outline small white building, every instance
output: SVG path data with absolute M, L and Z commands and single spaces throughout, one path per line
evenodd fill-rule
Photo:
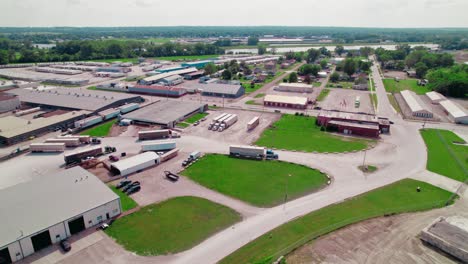
M 402 96 L 409 108 L 411 112 L 412 116 L 426 118 L 431 118 L 433 117 L 433 113 L 427 109 L 421 99 L 413 92 L 408 90 L 405 90 L 400 92 Z
M 460 106 L 454 103 L 453 101 L 449 100 L 445 100 L 440 102 L 440 104 L 443 108 L 444 110 L 447 114 L 450 120 L 456 123 L 463 124 L 468 124 L 468 111 Z
M 0 228 L 0 257 L 1 263 L 9 263 L 18 261 L 38 251 L 84 230 L 121 214 L 120 198 L 94 175 L 80 167 L 75 167 L 52 175 L 45 176 L 34 180 L 7 188 L 0 191 L 0 217 L 1 221 Z
M 442 101 L 447 100 L 443 95 L 437 92 L 433 91 L 426 93 L 426 96 L 430 99 L 433 104 L 438 104 Z
M 125 176 L 145 169 L 156 165 L 160 163 L 160 157 L 154 152 L 145 152 L 135 156 L 124 159 L 114 163 L 111 166 L 111 171 L 114 173 L 122 175 L 120 176 Z
M 287 92 L 306 93 L 312 93 L 313 91 L 313 86 L 308 84 L 302 83 L 281 83 L 276 87 L 275 86 L 274 90 L 279 91 Z

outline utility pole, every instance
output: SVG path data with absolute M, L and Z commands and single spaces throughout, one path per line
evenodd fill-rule
M 365 166 L 365 163 L 367 150 L 364 151 L 363 166 L 362 164 L 364 170 Z

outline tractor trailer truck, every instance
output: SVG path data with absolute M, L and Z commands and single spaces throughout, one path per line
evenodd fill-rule
M 230 156 L 240 158 L 255 159 L 259 160 L 266 159 L 278 159 L 278 155 L 270 149 L 266 149 L 262 147 L 246 146 L 235 145 L 231 145 L 230 147 L 230 151 L 229 152 Z
M 149 140 L 160 139 L 169 138 L 171 134 L 171 131 L 167 129 L 163 129 L 165 130 L 157 130 L 143 131 L 139 131 L 138 134 L 139 140 Z
M 30 151 L 33 152 L 64 152 L 65 150 L 65 143 L 33 143 L 31 144 L 30 145 Z

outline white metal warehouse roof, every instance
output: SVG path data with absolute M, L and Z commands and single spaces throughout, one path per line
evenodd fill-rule
M 112 164 L 111 166 L 115 168 L 121 172 L 133 167 L 143 164 L 150 161 L 155 161 L 159 157 L 155 152 L 149 151 L 124 159 L 119 161 Z
M 424 106 L 419 97 L 413 92 L 408 90 L 405 90 L 400 92 L 403 98 L 408 105 L 410 109 L 413 113 L 416 112 L 422 111 L 426 111 L 430 112 L 428 110 L 424 108 Z
M 174 71 L 157 74 L 143 79 L 146 82 L 155 82 L 162 79 L 175 75 L 180 75 L 187 74 L 189 73 L 198 71 L 198 69 L 193 67 L 189 68 Z
M 271 102 L 278 103 L 291 104 L 306 105 L 308 100 L 306 97 L 292 96 L 272 95 L 266 95 L 264 99 L 265 102 Z
M 441 101 L 440 104 L 453 118 L 460 118 L 468 116 L 467 111 L 466 111 L 462 108 L 450 100 L 443 100 L 445 101 Z
M 437 101 L 446 100 L 446 98 L 441 94 L 437 92 L 433 91 L 426 93 L 426 97 L 427 95 L 431 101 Z
M 112 191 L 101 181 L 97 177 L 80 167 L 76 167 L 51 175 L 43 176 L 37 179 L 0 190 L 0 217 L 1 221 L 0 228 L 0 248 L 18 240 L 20 237 L 23 238 L 79 215 L 87 211 L 118 199 L 118 196 Z

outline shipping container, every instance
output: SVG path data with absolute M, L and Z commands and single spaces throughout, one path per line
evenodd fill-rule
M 66 147 L 76 147 L 80 145 L 81 143 L 79 138 L 49 138 L 51 139 L 46 139 L 45 143 L 64 143 Z
M 173 158 L 178 155 L 179 150 L 180 149 L 176 148 L 174 149 L 173 149 L 167 152 L 160 156 L 161 160 L 161 162 L 163 162 Z
M 96 157 L 102 155 L 103 153 L 102 147 L 98 146 L 97 146 L 89 148 L 83 149 L 69 153 L 65 154 L 64 157 L 66 164 L 79 163 L 83 158 L 90 157 Z
M 65 143 L 33 143 L 31 144 L 30 145 L 30 151 L 33 152 L 64 152 L 65 150 Z
M 162 139 L 170 137 L 171 133 L 171 131 L 167 129 L 163 129 L 165 130 L 158 130 L 140 131 L 138 132 L 138 136 L 139 140 L 147 140 Z
M 162 141 L 154 141 L 152 142 L 147 142 L 142 144 L 141 146 L 141 150 L 142 152 L 149 151 L 164 151 L 171 150 L 175 148 L 176 148 L 176 142 L 170 141 L 160 142 Z
M 247 126 L 247 130 L 251 130 L 258 126 L 260 121 L 259 117 L 257 117 L 259 116 L 255 117 L 248 122 Z
M 75 123 L 75 127 L 78 128 L 84 128 L 92 126 L 99 123 L 103 121 L 103 118 L 100 116 L 93 116 L 80 120 L 76 121 Z

